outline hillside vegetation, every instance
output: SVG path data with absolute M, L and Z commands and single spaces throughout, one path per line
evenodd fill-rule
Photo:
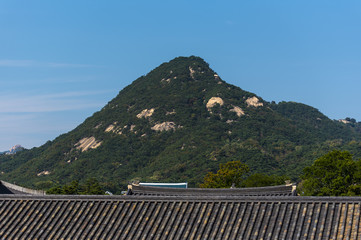
M 301 175 L 304 167 L 312 164 L 314 160 L 332 149 L 348 150 L 359 158 L 361 154 L 361 134 L 359 123 L 349 124 L 331 120 L 314 108 L 300 103 L 290 102 L 270 103 L 257 96 L 238 87 L 226 83 L 209 66 L 202 58 L 193 57 L 179 57 L 158 67 L 145 76 L 140 77 L 124 89 L 100 111 L 95 113 L 75 129 L 38 148 L 23 151 L 14 155 L 0 156 L 0 170 L 2 179 L 29 187 L 46 189 L 62 184 L 68 184 L 74 181 L 82 182 L 90 178 L 96 178 L 109 190 L 115 192 L 132 180 L 163 182 L 188 182 L 190 187 L 198 186 L 209 171 L 216 171 L 220 163 L 238 160 L 248 165 L 250 169 L 249 174 L 256 173 L 286 175 L 295 180 Z

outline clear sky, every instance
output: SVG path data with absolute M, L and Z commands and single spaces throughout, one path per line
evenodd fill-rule
M 18 143 L 27 148 L 39 146 L 63 133 L 70 131 L 116 96 L 118 92 L 137 78 L 161 64 L 178 56 L 200 55 L 226 81 L 254 93 L 268 101 L 295 101 L 313 106 L 332 119 L 351 117 L 361 122 L 360 102 L 361 78 L 361 0 L 331 0 L 271 0 L 203 0 L 184 0 L 180 1 L 164 0 L 134 0 L 130 1 L 114 0 L 64 0 L 60 1 L 38 0 L 0 0 L 0 151 L 6 150 Z

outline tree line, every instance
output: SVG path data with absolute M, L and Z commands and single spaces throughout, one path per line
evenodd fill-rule
M 298 194 L 308 196 L 361 196 L 361 161 L 353 159 L 353 156 L 347 151 L 333 150 L 317 159 L 311 166 L 304 168 L 300 183 L 298 185 Z M 238 188 L 283 185 L 289 178 L 286 176 L 268 175 L 259 173 L 248 175 L 250 170 L 248 166 L 240 161 L 228 161 L 230 162 L 220 164 L 219 169 L 216 173 L 212 172 L 207 173 L 199 187 L 204 188 L 228 188 L 233 187 Z M 83 185 L 77 181 L 73 181 L 69 184 L 53 187 L 48 190 L 46 194 L 81 195 L 104 195 L 105 191 L 103 187 L 96 178 L 89 178 Z
M 300 183 L 298 185 L 298 194 L 308 196 L 361 196 L 361 161 L 353 159 L 353 156 L 347 151 L 333 150 L 317 159 L 311 166 L 304 168 Z M 241 187 L 255 187 L 279 185 L 285 184 L 285 180 L 289 179 L 285 176 L 268 175 L 257 173 L 247 177 L 250 168 L 245 164 L 238 161 L 231 161 L 220 165 L 219 169 L 216 173 L 210 172 L 205 176 L 204 181 L 200 186 L 206 188 L 218 188 Z

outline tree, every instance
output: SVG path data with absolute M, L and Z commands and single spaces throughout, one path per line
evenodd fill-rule
M 228 188 L 232 186 L 236 187 L 240 187 L 243 179 L 243 175 L 249 171 L 249 169 L 247 165 L 242 163 L 239 161 L 232 161 L 222 164 L 222 162 L 219 166 L 219 169 L 216 173 L 210 172 L 205 176 L 203 184 L 200 184 L 200 187 L 205 188 Z
M 289 180 L 289 178 L 285 176 L 269 175 L 264 174 L 260 173 L 255 173 L 242 182 L 242 187 L 260 187 L 269 186 L 284 185 L 286 180 Z
M 105 194 L 104 191 L 96 178 L 89 178 L 86 182 L 84 186 L 82 186 L 83 191 L 79 194 L 94 195 L 103 195 Z
M 70 195 L 75 195 L 79 194 L 79 186 L 80 188 L 78 181 L 72 181 L 69 185 L 65 185 L 63 188 L 63 193 L 61 194 Z
M 302 177 L 303 180 L 300 187 L 301 194 L 305 195 L 320 196 L 346 196 L 361 195 L 361 165 L 360 161 L 354 161 L 352 156 L 349 152 L 334 150 L 319 158 L 315 161 L 313 165 L 304 169 L 304 174 Z
M 66 184 L 62 186 L 57 186 L 49 189 L 46 193 L 49 194 L 53 194 L 74 195 L 103 195 L 106 193 L 105 192 L 102 188 L 102 187 L 96 178 L 89 178 L 84 185 L 78 183 L 78 181 L 73 181 L 69 184 Z

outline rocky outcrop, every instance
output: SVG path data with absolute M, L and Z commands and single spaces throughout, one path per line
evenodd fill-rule
M 166 112 L 166 115 L 171 115 L 176 114 L 176 110 L 175 112 L 174 108 L 172 112 Z
M 158 124 L 154 125 L 151 129 L 155 131 L 167 131 L 175 129 L 181 127 L 179 126 L 175 126 L 177 125 L 173 122 L 165 122 Z
M 75 146 L 77 149 L 82 151 L 82 152 L 86 151 L 90 149 L 95 149 L 99 147 L 102 143 L 101 141 L 97 141 L 93 136 L 88 138 L 84 138 L 82 139 L 77 143 L 75 145 Z
M 118 126 L 117 127 L 118 122 L 114 122 L 114 123 L 108 126 L 105 130 L 105 132 L 110 132 L 115 133 L 121 135 L 123 134 L 123 131 L 129 128 L 129 131 L 132 132 L 136 133 L 136 131 L 134 131 L 134 130 L 136 126 L 137 125 L 132 125 L 129 127 L 128 125 L 122 126 L 124 127 Z
M 233 109 L 230 110 L 230 112 L 235 112 L 236 113 L 238 117 L 240 117 L 246 114 L 244 112 L 240 107 L 236 106 L 233 106 Z
M 105 132 L 114 132 L 114 131 L 116 127 L 115 125 L 117 124 L 115 121 L 114 123 L 108 126 L 105 130 Z
M 247 99 L 246 102 L 249 108 L 251 106 L 255 107 L 258 107 L 263 106 L 263 103 L 258 101 L 260 100 L 256 97 L 254 96 L 252 97 Z
M 0 153 L 1 154 L 8 154 L 6 155 L 16 154 L 16 153 L 21 151 L 25 149 L 25 148 L 20 145 L 17 145 L 13 146 L 10 150 Z
M 337 120 L 340 122 L 346 124 L 350 124 L 351 122 L 345 119 L 339 119 L 341 120 Z
M 217 104 L 219 104 L 221 107 L 224 103 L 224 102 L 222 98 L 218 97 L 213 97 L 207 102 L 206 106 L 208 110 L 209 110 Z
M 151 116 L 152 116 L 155 110 L 154 108 L 150 109 L 144 109 L 141 113 L 137 114 L 137 118 L 144 118 L 142 117 L 147 118 Z
M 194 77 L 195 71 L 196 70 L 194 70 L 190 67 L 189 66 L 190 75 L 192 79 L 196 79 Z
M 162 83 L 167 82 L 165 83 L 170 83 L 171 82 L 171 78 L 165 79 L 164 77 L 161 81 Z M 176 78 L 177 77 L 173 78 L 176 79 Z
M 38 172 L 37 176 L 41 176 L 48 175 L 52 172 L 48 171 L 43 171 L 39 173 Z

